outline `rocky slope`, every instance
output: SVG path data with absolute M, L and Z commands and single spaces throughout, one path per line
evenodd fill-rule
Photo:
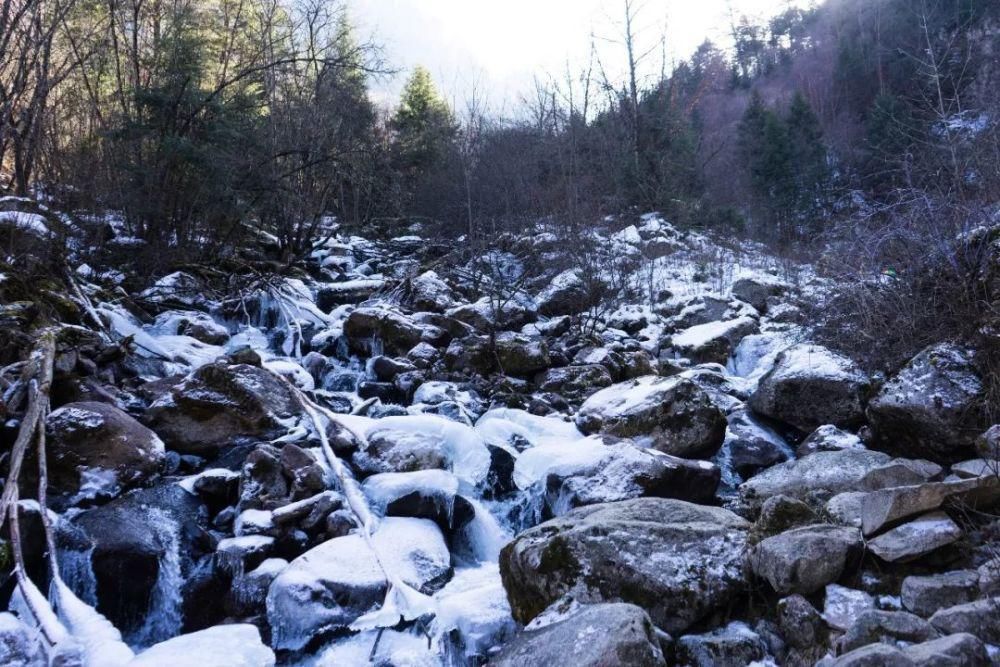
M 174 272 L 128 295 L 114 272 L 71 266 L 106 335 L 76 309 L 81 324 L 59 334 L 47 435 L 49 490 L 61 580 L 114 626 L 97 645 L 64 604 L 56 606 L 61 622 L 79 640 L 61 645 L 87 664 L 264 665 L 666 665 L 988 665 L 1000 655 L 999 465 L 996 432 L 983 420 L 984 383 L 970 351 L 948 340 L 924 351 L 891 378 L 869 377 L 855 362 L 810 341 L 805 306 L 821 301 L 826 286 L 805 266 L 790 270 L 754 247 L 730 250 L 648 214 L 633 225 L 612 221 L 595 232 L 604 256 L 601 280 L 617 288 L 613 301 L 593 302 L 585 267 L 574 266 L 551 232 L 516 240 L 518 248 L 541 258 L 544 269 L 527 277 L 517 251 L 498 253 L 499 277 L 448 264 L 434 246 L 413 235 L 380 242 L 330 231 L 300 273 L 257 283 L 238 294 L 220 292 L 198 272 Z M 0 663 L 40 666 L 54 650 L 37 630 L 25 593 L 6 588 L 0 623 Z M 42 592 L 58 580 L 45 570 L 45 539 L 38 502 L 23 499 L 18 506 L 27 571 Z M 18 427 L 16 366 L 4 369 L 5 448 Z M 7 293 L 3 326 L 29 332 L 31 315 Z M 41 216 L 17 232 L 44 243 L 47 223 Z

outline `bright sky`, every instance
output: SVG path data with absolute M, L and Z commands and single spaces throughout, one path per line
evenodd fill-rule
M 591 34 L 597 35 L 601 60 L 611 77 L 622 71 L 625 56 L 621 46 L 610 41 L 622 38 L 624 0 L 348 0 L 352 20 L 360 27 L 360 36 L 371 37 L 384 46 L 388 62 L 401 73 L 392 81 L 381 83 L 375 91 L 382 97 L 395 98 L 409 69 L 419 64 L 428 68 L 441 88 L 461 100 L 474 85 L 487 92 L 492 106 L 505 99 L 515 99 L 531 90 L 533 76 L 564 78 L 568 61 L 575 72 L 584 69 L 590 56 Z M 706 38 L 726 44 L 730 6 L 736 15 L 771 16 L 790 4 L 806 4 L 805 0 L 634 0 L 642 6 L 639 18 L 641 40 L 647 48 L 658 40 L 666 25 L 669 58 L 686 58 Z M 662 59 L 659 49 L 646 60 L 650 72 L 659 72 Z

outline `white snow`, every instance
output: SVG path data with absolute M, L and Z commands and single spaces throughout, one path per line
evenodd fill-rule
M 40 215 L 32 213 L 17 211 L 0 211 L 0 226 L 9 226 L 30 232 L 35 235 L 44 237 L 48 235 L 50 230 L 44 217 Z
M 211 627 L 205 630 L 178 636 L 155 645 L 144 651 L 129 663 L 129 667 L 272 667 L 276 664 L 273 651 L 262 643 L 259 632 L 255 626 L 248 624 L 232 624 Z

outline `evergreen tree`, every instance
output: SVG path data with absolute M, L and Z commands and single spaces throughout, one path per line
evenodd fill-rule
M 738 127 L 738 144 L 743 163 L 748 172 L 751 189 L 757 200 L 757 208 L 773 226 L 772 235 L 784 241 L 789 241 L 796 194 L 793 152 L 786 125 L 780 117 L 766 106 L 758 93 L 753 91 L 750 102 Z
M 404 188 L 410 196 L 422 176 L 441 164 L 450 153 L 457 134 L 457 125 L 447 104 L 439 95 L 427 69 L 417 66 L 403 89 L 400 103 L 391 121 L 393 136 L 392 151 L 394 166 L 402 179 Z
M 830 173 L 827 164 L 827 152 L 819 119 L 803 95 L 797 91 L 790 106 L 787 119 L 787 130 L 792 156 L 792 164 L 793 174 L 796 185 L 796 213 L 801 217 L 811 217 L 819 215 L 825 190 L 829 184 Z

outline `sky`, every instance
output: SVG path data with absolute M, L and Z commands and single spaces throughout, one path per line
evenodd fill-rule
M 620 43 L 623 32 L 623 0 L 348 0 L 349 12 L 361 35 L 383 45 L 388 63 L 400 73 L 374 85 L 375 96 L 387 102 L 395 100 L 410 68 L 421 64 L 429 70 L 440 88 L 459 106 L 475 87 L 478 95 L 487 97 L 492 107 L 514 103 L 532 90 L 534 77 L 564 79 L 568 67 L 576 73 L 587 67 L 592 41 L 597 45 L 601 62 L 612 78 L 625 70 L 625 53 Z M 640 40 L 644 49 L 655 46 L 666 25 L 667 60 L 687 58 L 705 38 L 725 44 L 729 23 L 729 7 L 736 15 L 771 16 L 789 5 L 789 0 L 633 0 L 642 4 L 639 16 Z M 646 59 L 646 73 L 651 76 L 660 71 L 663 58 L 660 47 Z M 805 4 L 806 0 L 791 0 L 794 4 Z

